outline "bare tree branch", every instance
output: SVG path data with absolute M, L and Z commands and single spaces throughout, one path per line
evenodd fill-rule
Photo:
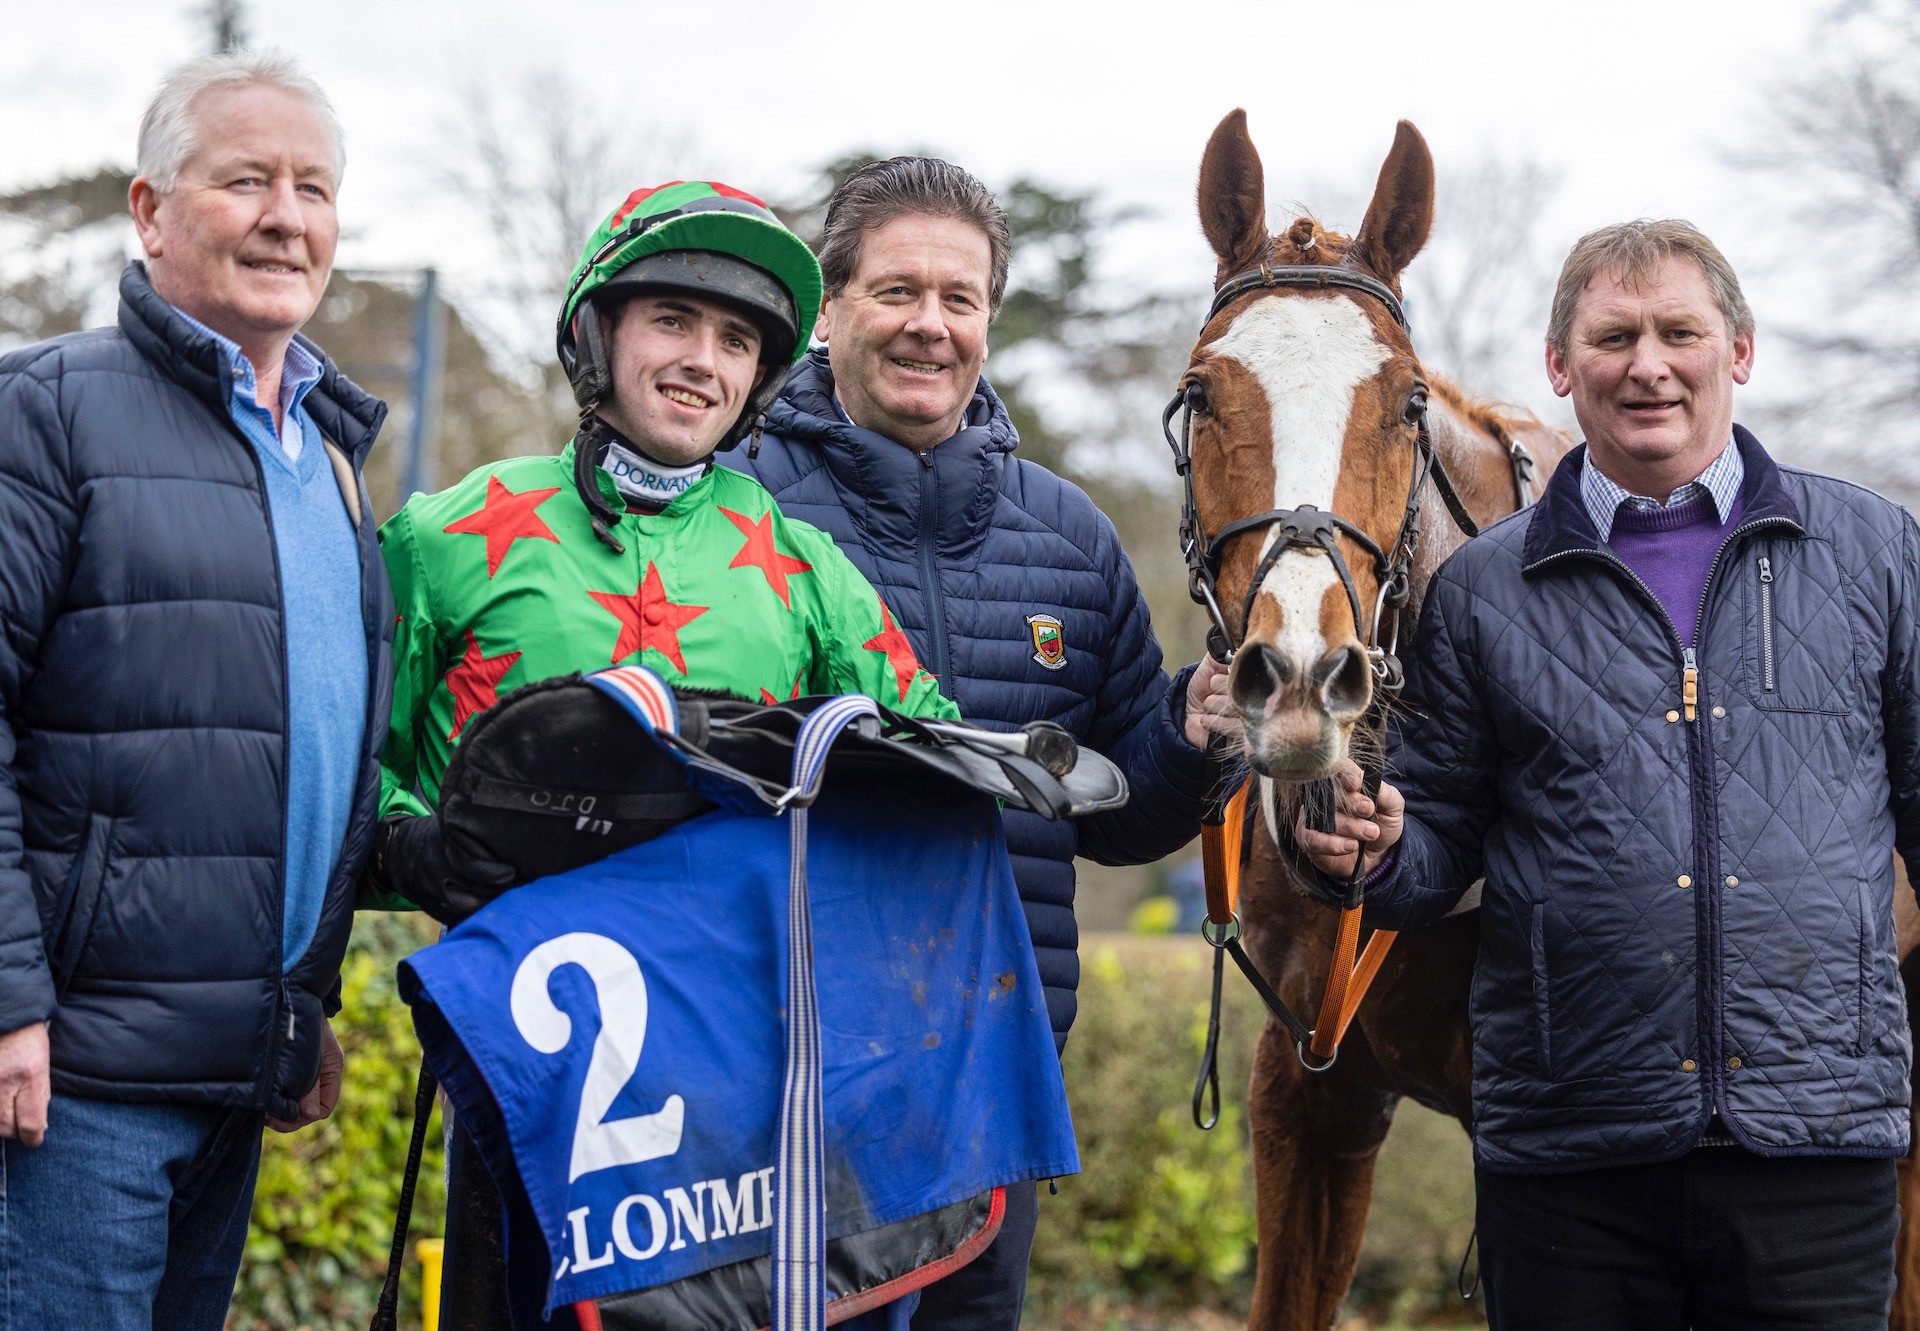
M 457 88 L 457 112 L 443 123 L 438 141 L 442 146 L 428 169 L 432 182 L 478 214 L 491 238 L 496 263 L 485 280 L 463 283 L 455 294 L 494 347 L 544 387 L 554 428 L 562 428 L 568 412 L 563 380 L 553 354 L 553 332 L 566 282 L 581 245 L 599 220 L 632 189 L 674 178 L 692 155 L 692 136 L 676 126 L 647 126 L 624 101 L 600 97 L 560 69 L 538 69 L 510 82 L 470 74 Z
M 1783 222 L 1773 272 L 1781 283 L 1802 294 L 1811 313 L 1779 332 L 1793 352 L 1789 383 L 1761 406 L 1765 417 L 1792 432 L 1781 446 L 1910 501 L 1920 498 L 1920 240 L 1920 5 L 1911 0 L 1851 0 L 1816 26 L 1809 59 L 1766 90 L 1758 149 L 1728 156 L 1733 164 L 1767 187 L 1749 191 Z
M 1422 359 L 1473 393 L 1525 403 L 1542 397 L 1541 347 L 1558 260 L 1546 250 L 1538 226 L 1559 188 L 1559 174 L 1536 161 L 1489 156 L 1440 172 L 1434 234 L 1405 277 L 1410 317 L 1414 317 Z

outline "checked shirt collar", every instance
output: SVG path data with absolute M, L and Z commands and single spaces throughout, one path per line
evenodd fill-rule
M 1698 477 L 1676 489 L 1663 500 L 1633 494 L 1602 473 L 1592 462 L 1590 451 L 1585 455 L 1580 477 L 1582 502 L 1592 520 L 1600 542 L 1608 543 L 1616 513 L 1623 502 L 1639 508 L 1669 507 L 1690 501 L 1704 491 L 1712 497 L 1720 522 L 1725 522 L 1745 479 L 1745 468 L 1740 450 L 1731 435 L 1728 443 L 1714 460 Z

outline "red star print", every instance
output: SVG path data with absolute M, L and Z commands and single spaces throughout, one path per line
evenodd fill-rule
M 787 608 L 791 609 L 787 579 L 792 575 L 813 570 L 811 564 L 778 551 L 771 527 L 771 511 L 755 520 L 722 507 L 718 510 L 731 521 L 746 538 L 745 543 L 729 564 L 729 568 L 757 567 L 764 573 L 772 589 Z
M 488 577 L 492 578 L 516 539 L 534 538 L 557 542 L 558 538 L 534 510 L 552 496 L 559 493 L 560 487 L 531 490 L 517 494 L 508 490 L 497 477 L 489 476 L 486 498 L 481 508 L 445 527 L 444 532 L 455 534 L 482 534 L 485 539 Z
M 766 688 L 762 687 L 758 690 L 763 704 L 770 706 L 776 705 L 780 701 Z M 801 695 L 802 684 L 804 677 L 804 673 L 796 676 L 792 691 L 789 695 L 787 700 L 798 699 Z
M 896 625 L 885 603 L 881 601 L 880 608 L 883 619 L 883 631 L 863 644 L 864 649 L 883 652 L 895 674 L 901 703 L 906 700 L 912 682 L 921 668 L 906 636 Z
M 462 658 L 446 675 L 445 681 L 452 694 L 455 706 L 455 716 L 448 737 L 449 742 L 456 740 L 468 719 L 494 704 L 498 699 L 499 683 L 523 653 L 516 650 L 493 657 L 485 657 L 471 628 L 466 631 L 467 648 Z
M 592 598 L 621 621 L 621 631 L 612 654 L 612 664 L 644 648 L 651 647 L 666 656 L 681 674 L 688 672 L 679 644 L 679 630 L 710 608 L 706 606 L 676 604 L 669 599 L 656 566 L 649 562 L 640 585 L 633 593 L 588 592 Z

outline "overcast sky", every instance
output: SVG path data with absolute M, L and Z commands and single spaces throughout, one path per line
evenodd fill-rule
M 1023 172 L 1108 191 L 1129 200 L 1185 213 L 1204 137 L 1227 109 L 1245 105 L 1278 189 L 1291 177 L 1370 179 L 1400 116 L 1416 121 L 1443 163 L 1491 146 L 1528 152 L 1566 167 L 1568 192 L 1600 218 L 1647 212 L 1706 212 L 1726 206 L 1712 176 L 1716 145 L 1736 141 L 1755 108 L 1755 81 L 1790 63 L 1823 5 L 1759 0 L 1621 0 L 1601 6 L 1521 0 L 1359 0 L 1349 3 L 1049 2 L 904 5 L 553 0 L 546 4 L 429 0 L 253 0 L 247 11 L 253 39 L 298 53 L 331 92 L 348 130 L 352 161 L 345 206 L 359 213 L 363 244 L 383 254 L 431 242 L 401 216 L 461 69 L 507 80 L 522 68 L 557 67 L 626 100 L 637 121 L 686 123 L 743 183 L 773 189 L 840 148 L 924 145 L 949 154 L 989 180 Z M 204 44 L 204 21 L 182 0 L 81 0 L 10 7 L 0 59 L 0 185 L 131 158 L 136 119 L 161 70 Z
M 1745 142 L 1764 80 L 1792 66 L 1825 5 L 1809 0 L 1619 0 L 1602 6 L 1525 0 L 1355 0 L 1342 4 L 1197 2 L 903 4 L 552 0 L 547 4 L 430 0 L 252 0 L 246 13 L 253 40 L 296 52 L 331 92 L 347 129 L 350 164 L 342 198 L 344 265 L 471 267 L 485 251 L 472 217 L 425 185 L 462 74 L 511 83 L 536 67 L 564 68 L 631 113 L 636 126 L 682 126 L 695 137 L 695 168 L 764 194 L 795 191 L 812 166 L 844 150 L 926 148 L 953 157 L 993 184 L 1021 174 L 1101 192 L 1156 217 L 1126 238 L 1120 260 L 1167 283 L 1202 280 L 1211 268 L 1191 210 L 1198 156 L 1212 126 L 1233 106 L 1244 106 L 1265 161 L 1273 209 L 1325 182 L 1358 194 L 1369 186 L 1401 116 L 1414 120 L 1435 150 L 1444 209 L 1448 166 L 1491 151 L 1535 157 L 1563 172 L 1554 230 L 1565 235 L 1632 215 L 1688 215 L 1722 240 L 1738 267 L 1749 202 L 1721 155 Z M 205 20 L 184 0 L 11 1 L 0 48 L 0 188 L 130 159 L 138 116 L 161 70 L 205 45 Z

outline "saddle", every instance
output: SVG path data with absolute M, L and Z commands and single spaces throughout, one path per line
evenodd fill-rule
M 832 699 L 820 696 L 765 706 L 711 693 L 672 690 L 647 668 L 634 666 L 557 677 L 520 687 L 471 721 L 442 778 L 439 816 L 452 832 L 514 870 L 519 883 L 581 867 L 722 806 L 749 814 L 778 813 L 792 803 L 791 781 L 802 730 Z M 1050 819 L 1077 817 L 1118 807 L 1128 799 L 1124 777 L 1103 756 L 1082 750 L 1064 728 L 1042 721 L 1006 733 L 964 723 L 918 719 L 875 704 L 870 714 L 856 717 L 825 753 L 824 781 L 836 791 L 908 789 L 931 801 L 978 793 Z

